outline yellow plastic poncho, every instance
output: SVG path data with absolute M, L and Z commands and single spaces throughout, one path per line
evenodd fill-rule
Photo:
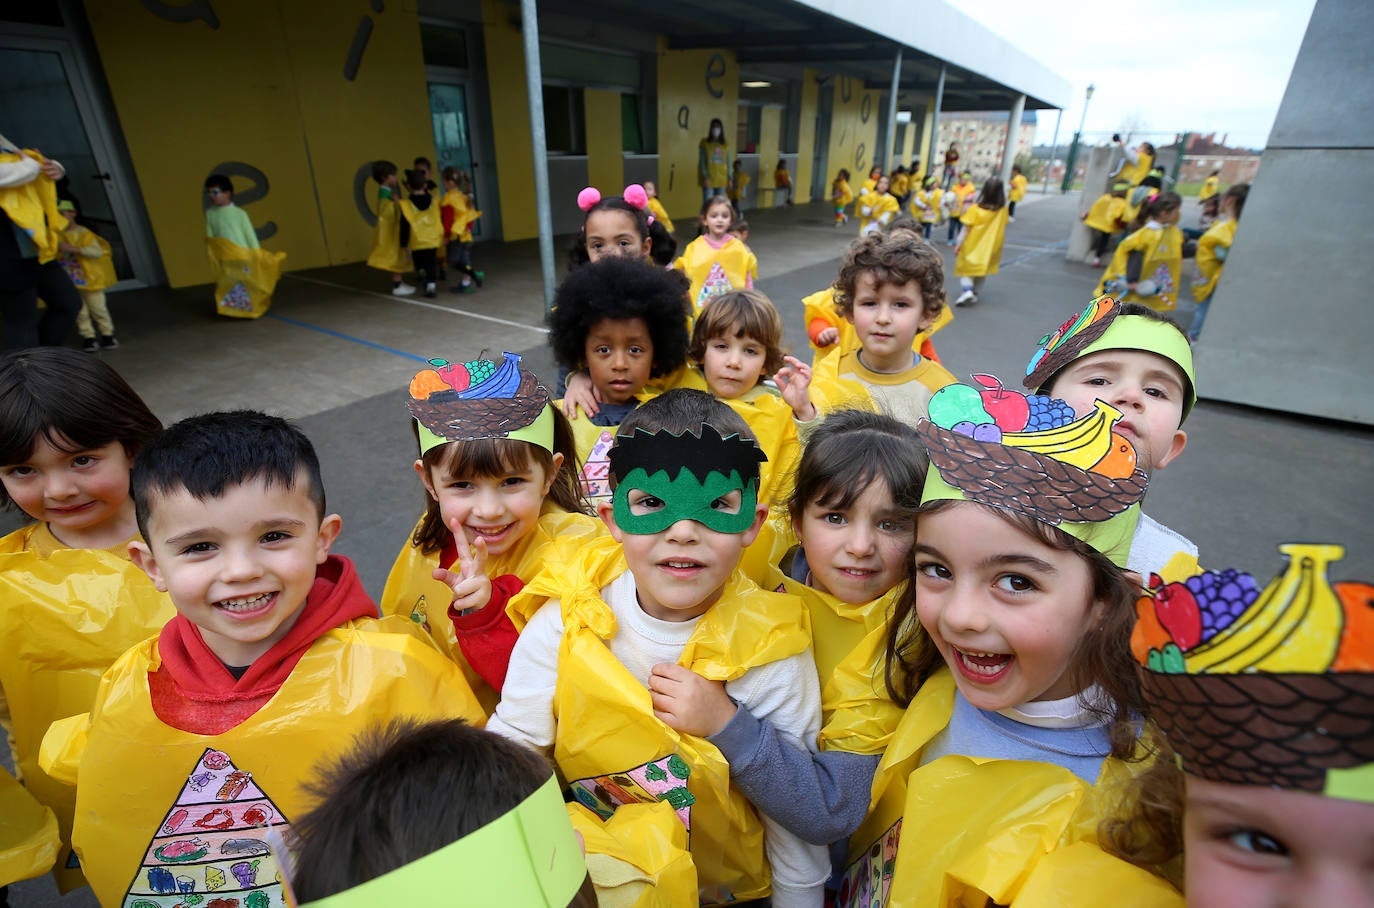
M 837 312 L 834 300 L 834 291 L 832 286 L 803 298 L 804 320 L 809 340 L 818 321 L 837 329 L 839 337 L 836 343 L 823 348 L 817 347 L 813 339 L 810 344 L 815 352 L 814 361 L 837 352 L 842 354 L 859 349 L 861 345 L 852 323 Z M 930 342 L 933 335 L 954 320 L 951 308 L 945 304 L 930 326 L 915 335 L 912 345 L 912 351 L 929 357 L 934 347 L 927 349 L 926 345 Z
M 730 169 L 728 143 L 723 141 L 713 142 L 704 137 L 699 143 L 699 161 L 704 163 L 706 187 L 717 189 L 723 189 L 727 187 L 730 181 Z
M 579 802 L 568 803 L 567 807 L 573 827 L 582 837 L 588 871 L 596 890 L 599 908 L 677 908 L 696 904 L 698 897 L 697 873 L 688 846 L 688 832 L 667 800 L 623 805 L 606 821 Z
M 443 194 L 439 208 L 451 208 L 454 213 L 453 223 L 444 239 L 448 241 L 472 242 L 473 237 L 471 227 L 481 215 L 481 211 L 474 208 L 467 194 L 459 190 L 448 190 Z
M 1128 257 L 1133 252 L 1143 252 L 1144 260 L 1140 276 L 1141 281 L 1150 280 L 1154 282 L 1158 291 L 1155 295 L 1144 297 L 1129 291 L 1119 298 L 1121 302 L 1141 302 L 1156 310 L 1169 311 L 1177 306 L 1182 259 L 1183 236 L 1176 224 L 1164 227 L 1142 227 L 1120 242 L 1094 293 L 1095 297 L 1102 295 L 1107 281 L 1114 278 L 1125 281 Z
M 1204 181 L 1199 191 L 1199 201 L 1206 201 L 1217 194 L 1219 187 L 1219 178 L 1214 175 L 1209 175 Z
M 377 209 L 377 222 L 374 228 L 373 244 L 366 264 L 370 267 L 393 273 L 403 273 L 411 270 L 411 260 L 409 250 L 400 246 L 400 221 L 402 217 L 398 203 L 388 190 L 379 191 Z
M 866 191 L 859 196 L 857 210 L 860 220 L 859 235 L 861 236 L 878 229 L 885 227 L 900 210 L 898 200 L 888 193 L 878 193 L 874 191 Z
M 217 312 L 223 316 L 247 318 L 257 318 L 266 313 L 271 303 L 271 296 L 280 277 L 282 264 L 286 256 L 286 252 L 274 252 L 264 249 L 247 249 L 220 237 L 206 239 L 207 252 L 216 275 L 215 298 Z
M 156 638 L 129 651 L 105 673 L 92 711 L 56 723 L 44 740 L 43 761 L 53 775 L 78 785 L 75 847 L 93 890 L 103 905 L 125 905 L 138 898 L 153 899 L 169 884 L 190 886 L 193 892 L 245 901 L 244 889 L 272 887 L 276 874 L 275 856 L 261 846 L 262 826 L 282 826 L 312 805 L 301 784 L 316 780 L 316 765 L 350 748 L 357 733 L 377 723 L 404 716 L 425 720 L 461 717 L 480 727 L 486 717 L 456 667 L 409 620 L 390 618 L 353 620 L 321 636 L 303 656 L 275 696 L 245 722 L 219 735 L 195 735 L 166 725 L 153 712 L 147 675 L 161 666 Z
M 1129 182 L 1133 186 L 1139 185 L 1149 174 L 1153 167 L 1154 155 L 1143 152 L 1138 152 L 1138 162 L 1132 165 L 1128 159 L 1123 161 L 1123 165 L 1115 177 L 1116 180 Z
M 98 246 L 103 254 L 95 258 L 77 254 L 61 254 L 60 262 L 77 289 L 83 291 L 99 291 L 114 285 L 118 280 L 113 267 L 110 244 L 102 237 L 79 224 L 73 224 L 61 232 L 61 240 L 79 248 Z
M 396 615 L 407 618 L 427 631 L 442 652 L 447 653 L 461 669 L 488 715 L 494 710 L 500 695 L 469 666 L 463 655 L 447 611 L 454 595 L 448 585 L 432 578 L 432 571 L 439 566 L 439 552 L 427 555 L 408 540 L 393 564 L 379 603 L 382 615 Z M 598 519 L 582 514 L 568 513 L 546 500 L 538 522 L 530 533 L 503 555 L 489 557 L 486 568 L 489 577 L 512 574 L 527 583 L 541 570 L 546 559 L 566 549 L 571 550 L 587 539 L 605 534 L 605 526 Z
M 51 810 L 41 804 L 9 773 L 0 768 L 0 887 L 22 880 L 40 876 L 52 867 L 62 846 L 56 818 Z
M 558 720 L 554 743 L 554 761 L 576 798 L 595 811 L 596 791 L 622 790 L 613 797 L 628 803 L 638 800 L 630 790 L 639 788 L 672 805 L 690 833 L 690 847 L 703 905 L 763 897 L 769 891 L 770 875 L 764 851 L 764 829 L 753 807 L 730 783 L 728 763 L 706 739 L 675 732 L 654 716 L 649 691 L 614 657 L 606 643 L 618 631 L 613 611 L 600 597 L 600 590 L 628 570 L 621 546 L 608 536 L 583 546 L 574 561 L 552 565 L 525 591 L 560 600 L 564 629 L 553 708 Z M 752 668 L 795 655 L 809 648 L 811 632 L 807 611 L 796 597 L 763 591 L 737 570 L 727 582 L 719 602 L 700 618 L 677 663 L 713 681 L 735 680 Z M 523 597 L 511 603 L 511 615 L 518 628 L 528 621 L 530 612 L 520 613 Z
M 76 794 L 68 785 L 49 777 L 39 766 L 39 747 L 51 722 L 91 709 L 102 675 L 125 651 L 157 633 L 176 613 L 171 601 L 129 560 L 125 546 L 99 550 L 66 548 L 43 524 L 34 524 L 0 538 L 0 640 L 4 641 L 5 655 L 0 660 L 0 715 L 7 709 L 12 752 L 19 776 L 33 796 L 56 814 L 63 842 L 70 842 Z M 84 884 L 80 871 L 66 868 L 71 849 L 62 847 L 55 876 L 64 892 Z
M 907 174 L 901 173 L 893 176 L 891 180 L 891 186 L 892 194 L 899 198 L 906 195 L 908 191 L 910 183 L 910 179 Z
M 854 201 L 854 194 L 850 184 L 847 180 L 837 179 L 832 186 L 831 198 L 836 208 L 842 209 Z
M 936 224 L 941 220 L 943 213 L 941 204 L 944 192 L 940 187 L 936 186 L 928 190 L 922 189 L 915 194 L 910 205 L 911 213 L 922 223 Z
M 945 195 L 953 197 L 950 203 L 950 217 L 959 218 L 965 210 L 972 202 L 978 191 L 978 187 L 970 181 L 964 181 L 952 185 Z
M 1224 262 L 1217 257 L 1216 251 L 1218 247 L 1229 249 L 1233 244 L 1238 221 L 1231 219 L 1226 219 L 1213 224 L 1199 240 L 1196 252 L 1196 261 L 1201 280 L 1193 284 L 1192 291 L 1195 302 L 1202 302 L 1210 298 L 1222 273 Z
M 689 297 L 693 305 L 693 314 L 699 313 L 712 297 L 732 290 L 749 288 L 758 277 L 758 260 L 747 245 L 736 237 L 730 236 L 720 248 L 714 248 L 703 235 L 691 241 L 680 256 L 673 263 L 673 268 L 683 272 L 690 281 Z
M 1086 226 L 1110 235 L 1119 231 L 1125 221 L 1127 202 L 1125 198 L 1104 194 L 1095 201 L 1084 220 Z
M 402 213 L 410 225 L 409 249 L 415 250 L 436 249 L 443 243 L 444 235 L 440 206 L 432 202 L 428 208 L 421 210 L 408 198 L 403 198 L 398 203 Z
M 1095 840 L 1099 821 L 1117 805 L 1117 795 L 1131 774 L 1129 765 L 1108 757 L 1096 783 L 1090 787 L 1069 770 L 1050 763 L 945 756 L 921 767 L 921 750 L 949 724 L 956 684 L 946 668 L 924 684 L 906 711 L 883 756 L 873 783 L 873 802 L 869 816 L 850 840 L 849 864 L 841 890 L 840 905 L 862 905 L 865 892 L 878 904 L 899 908 L 960 908 L 992 904 L 1022 908 L 1138 906 L 1142 908 L 1182 908 L 1182 896 L 1163 879 L 1103 852 Z
M 1028 183 L 1027 177 L 1023 174 L 1016 174 L 1011 178 L 1008 196 L 1010 201 L 1021 201 L 1025 195 Z
M 0 206 L 16 227 L 22 230 L 35 245 L 39 264 L 51 261 L 59 254 L 60 232 L 67 219 L 58 211 L 55 182 L 41 171 L 33 181 L 17 186 L 0 187 Z M 36 150 L 26 149 L 20 154 L 0 152 L 0 163 L 16 163 L 27 157 L 41 162 L 46 159 Z
M 674 225 L 661 201 L 656 196 L 648 199 L 647 205 L 650 213 L 653 217 L 659 221 L 670 234 L 675 231 Z
M 972 277 L 989 276 L 998 273 L 1008 218 L 1008 208 L 1002 207 L 994 210 L 975 205 L 960 218 L 965 230 L 956 259 L 954 275 Z

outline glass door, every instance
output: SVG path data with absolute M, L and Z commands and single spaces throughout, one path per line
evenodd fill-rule
M 494 196 L 490 194 L 480 162 L 475 159 L 465 85 L 457 82 L 429 82 L 428 90 L 438 169 L 452 166 L 468 172 L 472 177 L 473 205 L 480 210 L 485 199 L 489 205 L 494 207 Z M 482 225 L 489 220 L 485 215 L 472 226 L 474 240 L 480 239 L 486 232 Z
M 96 119 L 97 114 L 83 81 L 71 45 L 62 40 L 28 37 L 0 38 L 0 84 L 7 86 L 0 94 L 0 119 L 6 139 L 19 148 L 34 148 L 63 165 L 67 173 L 58 190 L 70 196 L 79 206 L 80 220 L 110 243 L 119 290 L 156 281 L 156 266 L 150 261 L 148 244 L 137 227 L 130 203 L 134 188 L 123 185 L 115 155 Z

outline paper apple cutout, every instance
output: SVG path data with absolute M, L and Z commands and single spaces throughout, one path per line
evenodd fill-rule
M 972 374 L 972 378 L 982 389 L 980 393 L 983 407 L 1003 432 L 1020 432 L 1025 428 L 1029 419 L 1029 405 L 1025 396 L 1019 392 L 1005 389 L 1001 381 L 995 376 L 988 374 Z

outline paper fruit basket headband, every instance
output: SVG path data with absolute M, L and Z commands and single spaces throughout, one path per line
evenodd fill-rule
M 978 387 L 960 384 L 946 386 L 934 394 L 929 405 L 929 418 L 917 427 L 929 450 L 931 466 L 923 492 L 923 502 L 939 500 L 969 500 L 1027 515 L 1082 539 L 1124 568 L 1149 478 L 1136 466 L 1136 453 L 1129 440 L 1111 429 L 1123 414 L 1104 401 L 1096 401 L 1093 412 L 1079 419 L 1066 401 L 1009 390 L 993 375 L 974 374 Z
M 1137 315 L 1122 315 L 1122 305 L 1113 297 L 1104 295 L 1093 300 L 1079 313 L 1069 318 L 1054 331 L 1040 339 L 1039 348 L 1028 364 L 1023 387 L 1040 392 L 1059 371 L 1077 359 L 1104 350 L 1137 350 L 1163 357 L 1176 365 L 1185 377 L 1183 419 L 1187 417 L 1197 399 L 1192 350 L 1185 336 L 1172 324 Z
M 554 420 L 547 389 L 538 384 L 534 374 L 520 368 L 521 356 L 506 351 L 500 364 L 480 358 L 464 363 L 456 363 L 441 359 L 429 359 L 430 368 L 420 371 L 411 381 L 406 406 L 418 424 L 421 453 L 448 442 L 503 438 L 525 441 L 554 452 Z
M 1139 601 L 1132 650 L 1144 667 L 1144 691 L 1154 720 L 1166 734 L 1186 772 L 1216 782 L 1272 786 L 1374 804 L 1374 587 L 1367 583 L 1331 583 L 1326 568 L 1345 554 L 1338 545 L 1288 544 L 1279 547 L 1289 560 L 1283 572 L 1261 589 L 1251 575 L 1232 570 L 1203 573 L 1169 585 L 1152 577 L 1152 594 Z

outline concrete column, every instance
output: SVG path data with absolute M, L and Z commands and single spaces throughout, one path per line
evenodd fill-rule
M 929 116 L 929 131 L 926 144 L 927 152 L 924 163 L 925 171 L 930 172 L 932 167 L 938 166 L 943 168 L 943 157 L 937 158 L 937 149 L 936 145 L 938 136 L 939 114 L 942 108 L 944 87 L 946 78 L 947 67 L 942 63 L 937 83 L 936 93 Z M 937 179 L 941 178 L 941 174 L 937 174 Z
M 1106 183 L 1109 170 L 1113 162 L 1115 147 L 1111 146 L 1084 147 L 1080 158 L 1085 164 L 1085 175 L 1079 205 L 1079 213 L 1086 213 L 1101 194 Z M 1072 262 L 1090 261 L 1091 231 L 1081 220 L 1075 220 L 1070 234 L 1066 260 Z
M 758 176 L 755 189 L 754 198 L 758 207 L 765 207 L 764 202 L 772 198 L 776 204 L 775 192 L 764 193 L 764 189 L 774 189 L 774 175 L 779 157 L 780 143 L 780 121 L 781 109 L 777 107 L 765 107 L 760 112 L 760 129 L 758 147 Z M 792 179 L 796 182 L 796 173 Z
M 1026 98 L 1025 94 L 1019 94 L 1012 107 L 1010 115 L 1000 171 L 1000 176 L 1005 186 L 1009 185 L 1011 174 L 1011 169 L 1015 161 L 1015 157 L 1020 124 L 1024 111 Z
M 897 125 L 896 121 L 897 99 L 900 88 L 900 78 L 902 62 L 902 48 L 898 47 L 894 61 L 888 109 L 887 124 L 887 136 L 885 148 L 884 167 L 886 173 L 890 174 L 894 168 L 893 152 Z

